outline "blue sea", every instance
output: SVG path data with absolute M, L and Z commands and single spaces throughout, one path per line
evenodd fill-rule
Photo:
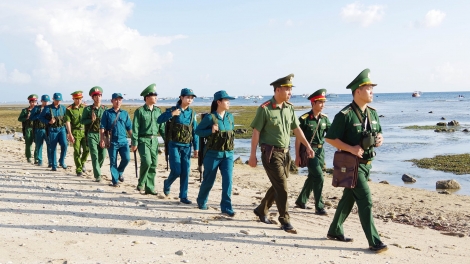
M 439 180 L 455 179 L 461 184 L 462 188 L 454 193 L 459 194 L 470 195 L 470 174 L 460 175 L 438 171 L 418 168 L 406 160 L 433 157 L 437 155 L 470 153 L 470 133 L 461 132 L 465 128 L 470 128 L 470 92 L 441 92 L 437 93 L 424 93 L 419 97 L 412 97 L 410 93 L 374 93 L 374 100 L 370 105 L 376 109 L 379 115 L 384 115 L 380 118 L 384 139 L 384 144 L 376 149 L 377 155 L 373 163 L 371 177 L 374 182 L 385 180 L 394 185 L 431 190 L 435 191 L 435 183 Z M 434 125 L 441 121 L 442 116 L 446 122 L 456 120 L 461 123 L 456 132 L 450 133 L 437 133 L 432 130 L 415 130 L 403 129 L 403 127 L 411 125 Z M 338 94 L 337 97 L 329 97 L 323 112 L 333 121 L 335 114 L 352 101 L 352 94 Z M 247 161 L 250 150 L 250 139 L 240 139 L 235 141 L 235 149 L 236 157 L 240 156 L 243 161 Z M 257 106 L 271 98 L 270 95 L 260 99 L 246 99 L 239 97 L 230 103 L 234 106 Z M 310 110 L 310 102 L 304 97 L 297 95 L 290 100 L 297 108 L 304 106 L 305 110 L 297 111 L 298 116 Z M 325 144 L 326 163 L 328 168 L 332 167 L 333 152 L 336 150 L 329 145 Z M 416 183 L 408 184 L 403 182 L 401 178 L 404 173 L 410 174 L 417 179 Z M 211 100 L 207 99 L 196 98 L 193 105 L 204 106 L 210 106 Z M 158 100 L 158 106 L 171 106 L 178 100 Z M 144 102 L 140 100 L 126 100 L 124 104 L 140 105 Z M 307 171 L 302 168 L 298 174 L 307 175 Z M 293 149 L 291 150 L 292 157 L 294 157 Z

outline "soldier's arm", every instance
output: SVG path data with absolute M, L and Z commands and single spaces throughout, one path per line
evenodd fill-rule
M 126 118 L 125 125 L 127 132 L 130 138 L 132 138 L 133 133 L 132 132 L 132 122 L 131 122 L 129 114 L 126 111 L 126 116 L 127 116 Z
M 198 155 L 196 154 L 199 149 L 199 136 L 195 133 L 195 129 L 196 131 L 198 125 L 197 122 L 195 113 L 194 112 L 194 117 L 192 133 L 193 142 L 192 143 L 194 148 L 195 154 L 196 157 Z
M 158 124 L 158 128 L 160 136 L 165 140 L 166 137 L 165 130 L 166 123 L 161 123 L 163 124 Z
M 169 121 L 172 117 L 172 108 L 167 108 L 166 111 L 161 114 L 157 119 L 157 123 L 161 124 L 166 122 Z
M 296 127 L 298 128 L 293 129 L 293 132 L 296 137 L 296 142 L 297 140 L 301 143 L 306 147 L 311 156 L 308 157 L 313 158 L 314 153 L 313 150 L 310 145 L 303 132 L 300 128 L 301 127 Z M 299 153 L 298 152 L 298 149 L 296 149 L 296 157 Z M 300 144 L 299 145 L 300 147 Z
M 211 135 L 212 133 L 212 124 L 213 126 L 212 116 L 209 114 L 205 116 L 198 125 L 195 132 L 198 136 L 203 137 L 207 137 Z
M 138 108 L 134 113 L 134 115 L 132 125 L 132 131 L 131 144 L 132 146 L 136 146 L 138 145 L 139 123 L 140 115 L 140 111 Z M 152 119 L 151 121 L 153 121 Z
M 38 118 L 40 122 L 45 123 L 43 124 L 47 124 L 49 123 L 49 119 L 48 121 L 45 117 L 47 111 L 50 111 L 48 107 L 46 106 L 41 113 L 40 113 Z
M 23 122 L 27 121 L 27 111 L 26 109 L 22 109 L 22 110 L 18 118 L 18 121 Z
M 83 111 L 81 121 L 80 119 L 81 124 L 88 125 L 92 123 L 91 115 L 91 111 L 93 111 L 91 107 L 85 107 Z

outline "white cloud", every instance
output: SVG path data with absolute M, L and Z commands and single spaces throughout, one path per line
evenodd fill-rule
M 433 9 L 428 12 L 425 17 L 425 21 L 424 23 L 426 27 L 435 27 L 440 25 L 446 16 L 446 13 L 442 12 L 443 11 Z
M 292 20 L 288 19 L 285 24 L 287 26 L 293 26 L 294 24 L 294 22 Z
M 384 11 L 385 7 L 378 5 L 373 5 L 366 7 L 356 2 L 348 5 L 342 9 L 341 14 L 344 20 L 350 23 L 360 23 L 362 26 L 366 27 L 372 24 L 372 23 L 380 21 L 384 15 Z
M 31 79 L 31 77 L 29 74 L 20 72 L 16 69 L 9 73 L 8 72 L 6 68 L 4 63 L 0 63 L 0 82 L 2 83 L 23 84 L 30 83 Z
M 159 46 L 167 45 L 176 40 L 186 38 L 184 35 L 165 36 L 149 35 L 143 35 L 136 30 L 128 27 L 125 22 L 132 14 L 134 4 L 121 0 L 72 0 L 68 1 L 57 0 L 53 1 L 32 1 L 27 4 L 7 3 L 0 4 L 0 24 L 4 24 L 4 31 L 9 28 L 14 28 L 16 33 L 25 35 L 27 39 L 32 39 L 37 58 L 32 71 L 32 76 L 42 83 L 51 85 L 76 82 L 85 79 L 92 81 L 109 81 L 116 82 L 134 80 L 155 74 L 166 65 L 172 62 L 174 56 L 170 51 L 162 52 L 157 51 Z M 23 82 L 29 79 L 19 72 L 12 72 L 9 78 L 18 82 Z M 10 14 L 18 19 L 10 22 L 4 14 Z

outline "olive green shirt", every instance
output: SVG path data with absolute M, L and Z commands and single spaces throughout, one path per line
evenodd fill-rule
M 28 108 L 23 108 L 18 118 L 18 121 L 22 122 L 25 128 L 33 128 L 33 122 L 32 120 L 28 118 L 28 113 L 29 115 L 32 110 L 33 109 L 29 110 Z M 31 115 L 30 116 L 31 118 Z
M 81 121 L 85 105 L 81 104 L 77 107 L 76 108 L 73 104 L 69 106 L 68 106 L 65 114 L 64 121 L 65 122 L 70 122 L 71 128 L 72 131 L 77 130 L 84 130 L 84 127 Z
M 88 134 L 89 132 L 94 133 L 99 133 L 101 118 L 104 112 L 107 108 L 106 106 L 102 105 L 99 106 L 101 107 L 96 107 L 93 105 L 89 105 L 91 106 L 86 106 L 83 111 L 81 122 L 85 126 L 85 130 Z M 96 117 L 95 121 L 92 121 L 92 113 L 94 112 Z
M 259 144 L 268 144 L 280 148 L 287 148 L 290 143 L 291 130 L 295 129 L 299 127 L 299 122 L 295 115 L 294 108 L 292 104 L 288 102 L 284 102 L 281 108 L 276 104 L 274 97 L 261 105 L 257 110 L 256 115 L 250 126 L 260 132 Z
M 331 125 L 328 117 L 324 114 L 320 112 L 318 119 L 314 118 L 313 111 L 309 111 L 299 117 L 299 121 L 300 125 L 299 126 L 303 132 L 308 142 L 315 145 L 324 144 L 324 136 L 328 131 Z M 315 132 L 315 137 L 312 140 L 312 138 Z M 318 129 L 317 127 L 318 124 Z M 315 131 L 316 129 L 316 134 Z
M 332 124 L 325 137 L 329 139 L 339 139 L 343 142 L 349 145 L 353 146 L 357 145 L 361 145 L 362 131 L 362 123 L 353 109 L 350 104 L 344 108 L 337 114 L 336 114 Z M 370 112 L 370 116 L 371 120 L 368 120 L 369 125 L 366 126 L 367 130 L 378 133 L 382 133 L 382 131 L 377 113 L 374 109 L 368 106 L 367 108 Z M 374 147 L 370 147 L 368 150 L 364 150 L 363 159 L 368 160 L 373 160 L 373 155 Z M 367 110 L 363 112 L 358 108 L 362 117 L 363 121 L 367 115 Z
M 151 136 L 155 136 L 159 133 L 165 139 L 165 123 L 158 124 L 157 119 L 161 114 L 161 109 L 155 106 L 151 111 L 147 105 L 143 105 L 137 109 L 134 114 L 132 128 L 132 133 L 131 142 L 132 146 L 136 146 L 143 141 L 146 137 Z

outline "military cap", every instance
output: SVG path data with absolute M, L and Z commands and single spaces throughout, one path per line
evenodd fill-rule
M 188 88 L 183 88 L 181 91 L 180 96 L 192 96 L 197 97 L 193 92 L 193 90 Z
M 89 92 L 89 94 L 92 98 L 95 95 L 101 95 L 103 93 L 103 89 L 101 87 L 97 86 L 96 86 L 92 88 L 91 88 Z
M 41 97 L 41 101 L 48 102 L 50 101 L 50 99 L 49 95 L 42 95 Z
M 308 99 L 309 100 L 312 102 L 314 102 L 318 100 L 326 101 L 326 89 L 320 89 L 316 91 L 309 96 Z
M 32 94 L 28 96 L 28 100 L 31 101 L 37 101 L 38 97 L 38 95 L 34 94 Z
M 112 99 L 119 98 L 123 99 L 123 97 L 121 93 L 113 93 L 112 95 Z
M 214 94 L 214 98 L 213 101 L 216 101 L 222 99 L 226 99 L 231 100 L 235 99 L 234 97 L 230 97 L 226 91 L 224 90 L 220 90 L 222 91 L 218 91 Z
M 360 87 L 364 85 L 370 85 L 375 86 L 378 84 L 374 84 L 371 82 L 370 75 L 370 71 L 369 69 L 365 69 L 345 88 L 350 89 L 353 91 Z
M 275 88 L 278 87 L 282 87 L 286 86 L 291 87 L 295 87 L 292 84 L 292 80 L 294 76 L 294 74 L 289 74 L 289 75 L 278 79 L 270 84 L 271 85 Z
M 53 96 L 53 100 L 60 101 L 62 101 L 62 94 L 60 93 L 54 93 Z
M 150 85 L 141 92 L 140 96 L 146 97 L 147 96 L 154 96 L 158 95 L 156 91 L 156 84 L 152 84 Z
M 73 99 L 79 99 L 83 98 L 83 92 L 81 91 L 74 91 L 76 92 L 71 93 Z

